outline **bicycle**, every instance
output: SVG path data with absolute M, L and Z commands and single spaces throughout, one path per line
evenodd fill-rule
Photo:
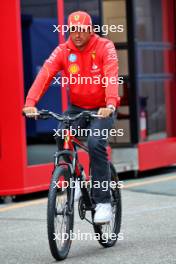
M 81 187 L 81 191 L 82 195 L 79 200 L 78 205 L 78 209 L 79 215 L 82 220 L 86 220 L 93 225 L 95 234 L 98 234 L 98 242 L 104 247 L 109 247 L 114 246 L 117 240 L 121 225 L 121 197 L 120 190 L 118 186 L 118 177 L 115 169 L 112 163 L 110 162 L 111 181 L 117 183 L 110 189 L 111 195 L 111 203 L 113 210 L 113 216 L 112 221 L 108 224 L 97 225 L 94 223 L 95 205 L 91 198 L 91 190 L 90 186 L 91 180 L 91 172 L 89 166 L 89 175 L 86 177 L 83 166 L 79 163 L 77 151 L 77 146 L 87 152 L 88 152 L 87 146 L 78 139 L 71 135 L 69 128 L 71 123 L 82 116 L 88 120 L 99 117 L 95 112 L 88 111 L 84 111 L 74 116 L 74 117 L 62 115 L 46 110 L 38 111 L 38 118 L 43 119 L 53 118 L 64 123 L 68 133 L 64 133 L 64 141 L 63 150 L 55 152 L 54 166 L 48 195 L 47 218 L 48 239 L 51 253 L 56 260 L 62 260 L 66 258 L 69 252 L 72 240 L 71 237 L 71 232 L 73 232 L 74 222 L 74 196 L 75 188 L 72 188 L 72 183 L 78 180 Z M 86 212 L 91 211 L 92 222 L 86 218 Z M 110 236 L 112 233 L 116 235 L 113 240 Z M 61 227 L 59 230 L 60 219 L 61 221 Z M 105 232 L 107 229 L 109 233 Z M 106 237 L 108 233 L 109 237 Z

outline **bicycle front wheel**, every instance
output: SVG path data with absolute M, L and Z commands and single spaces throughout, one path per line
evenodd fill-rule
M 71 244 L 71 233 L 73 230 L 74 216 L 74 212 L 73 195 L 71 190 L 70 185 L 71 174 L 68 166 L 61 165 L 55 168 L 51 181 L 50 186 L 48 197 L 47 220 L 48 236 L 49 244 L 52 256 L 57 260 L 62 260 L 66 258 L 69 252 Z

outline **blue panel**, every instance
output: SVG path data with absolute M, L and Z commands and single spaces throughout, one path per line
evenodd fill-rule
M 53 24 L 57 24 L 57 19 L 38 19 L 40 18 L 32 19 L 30 16 L 30 23 L 27 24 L 23 16 L 23 46 L 25 73 L 25 87 L 26 93 L 44 62 L 55 48 L 58 44 L 58 34 L 53 32 Z M 49 109 L 57 112 L 61 112 L 61 93 L 59 85 L 56 86 L 51 84 L 47 92 L 42 98 L 37 106 L 40 109 Z M 42 121 L 37 121 L 35 124 L 33 120 L 27 120 L 27 132 L 28 136 L 34 136 L 38 133 L 48 133 L 52 132 L 52 129 L 56 127 L 56 122 L 52 120 Z

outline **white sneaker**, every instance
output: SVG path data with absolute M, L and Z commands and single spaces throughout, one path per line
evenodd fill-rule
M 97 224 L 105 224 L 110 222 L 112 218 L 112 207 L 110 203 L 99 203 L 96 205 L 95 212 L 96 210 L 94 217 L 94 223 Z
M 78 201 L 81 196 L 82 195 L 79 181 L 76 179 L 75 182 L 75 190 L 74 197 L 74 201 Z

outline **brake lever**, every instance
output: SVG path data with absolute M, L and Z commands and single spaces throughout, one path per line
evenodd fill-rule
M 34 118 L 40 115 L 39 113 L 26 113 L 22 112 L 22 115 L 26 117 L 34 117 Z
M 103 116 L 98 114 L 92 114 L 91 117 L 102 118 L 103 118 Z

